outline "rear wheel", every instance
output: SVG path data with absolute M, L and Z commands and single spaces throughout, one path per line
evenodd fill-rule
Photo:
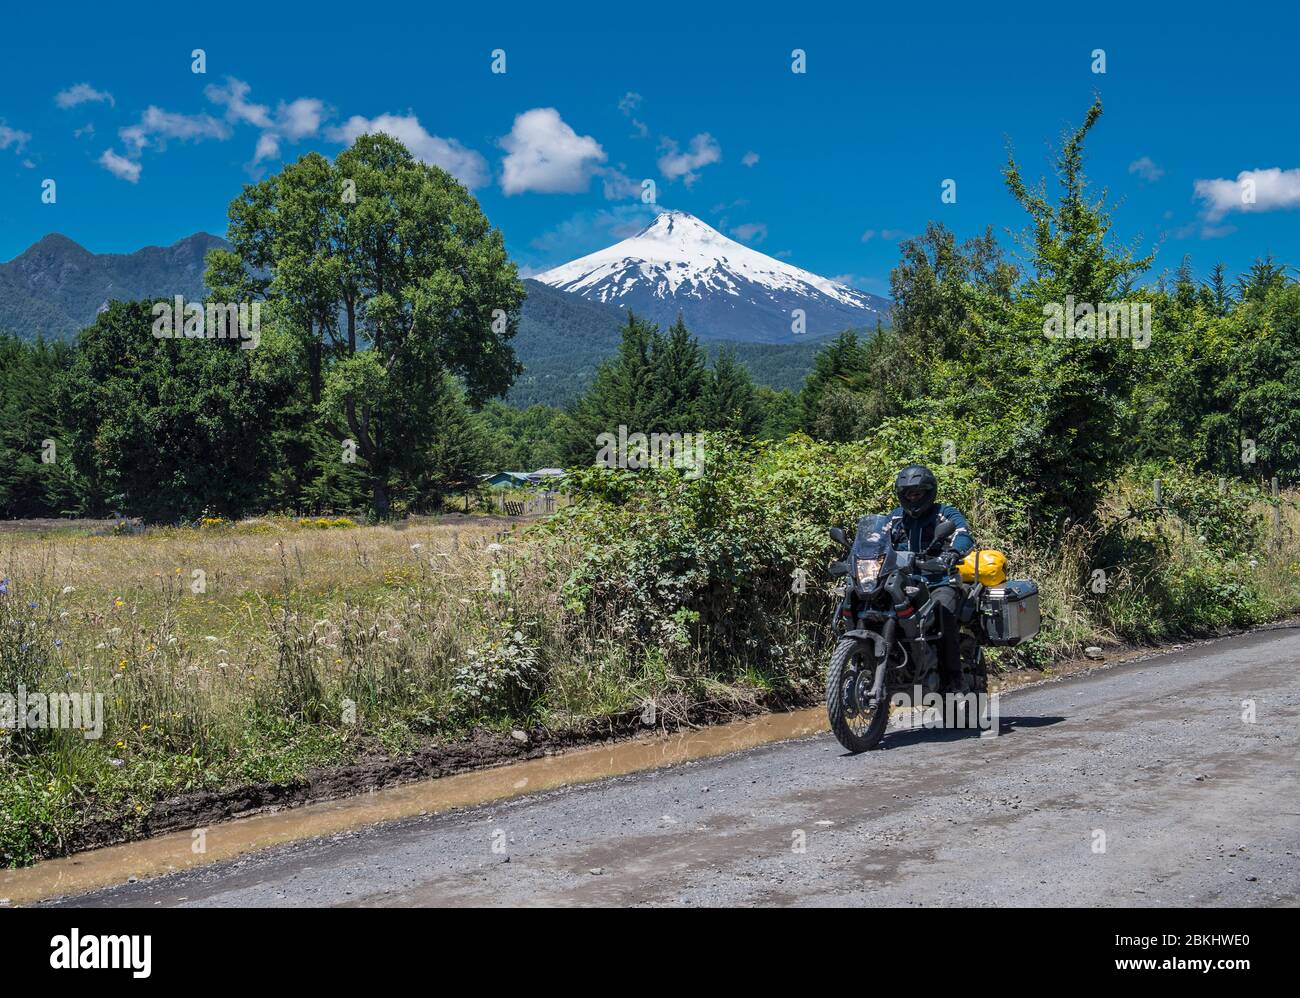
M 836 645 L 831 658 L 827 679 L 827 709 L 831 728 L 840 744 L 853 753 L 868 751 L 879 742 L 888 723 L 889 707 L 886 695 L 874 707 L 869 704 L 869 694 L 873 684 L 876 662 L 869 643 L 846 637 Z

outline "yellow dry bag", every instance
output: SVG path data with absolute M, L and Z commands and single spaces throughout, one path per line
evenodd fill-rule
M 992 549 L 977 549 L 970 552 L 957 565 L 961 579 L 968 584 L 976 582 L 976 557 L 978 554 L 978 581 L 987 586 L 1001 585 L 1007 579 L 1006 558 L 1002 552 Z

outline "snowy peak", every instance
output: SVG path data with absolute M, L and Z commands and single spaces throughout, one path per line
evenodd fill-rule
M 728 243 L 734 242 L 696 217 L 685 212 L 671 210 L 662 212 L 639 233 L 635 238 L 657 239 L 667 241 L 693 242 L 711 243 L 709 242 Z
M 592 300 L 618 305 L 666 326 L 681 310 L 690 329 L 701 337 L 780 342 L 806 335 L 828 335 L 853 327 L 873 326 L 889 302 L 777 260 L 731 239 L 694 216 L 682 211 L 664 211 L 635 235 L 612 246 L 538 275 L 535 280 Z

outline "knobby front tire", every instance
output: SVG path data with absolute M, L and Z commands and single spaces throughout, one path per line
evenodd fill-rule
M 838 643 L 832 654 L 827 677 L 827 709 L 831 729 L 840 744 L 852 753 L 864 752 L 876 746 L 882 737 L 888 724 L 889 706 L 887 697 L 877 705 L 869 719 L 855 713 L 846 701 L 859 672 L 863 674 L 863 682 L 869 684 L 874 676 L 875 660 L 870 644 L 851 638 L 845 638 Z

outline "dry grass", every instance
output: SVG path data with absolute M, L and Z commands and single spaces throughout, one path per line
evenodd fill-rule
M 207 528 L 162 528 L 141 534 L 113 536 L 8 535 L 0 543 L 0 574 L 58 593 L 60 610 L 91 631 L 126 608 L 137 627 L 155 628 L 166 611 L 176 626 L 171 636 L 197 641 L 209 637 L 250 647 L 266 644 L 266 610 L 289 602 L 301 609 L 344 602 L 357 606 L 377 606 L 416 582 L 466 596 L 490 591 L 492 556 L 486 550 L 502 530 L 495 523 L 424 523 L 400 530 L 385 526 L 322 529 L 302 528 L 289 519 L 268 519 Z

